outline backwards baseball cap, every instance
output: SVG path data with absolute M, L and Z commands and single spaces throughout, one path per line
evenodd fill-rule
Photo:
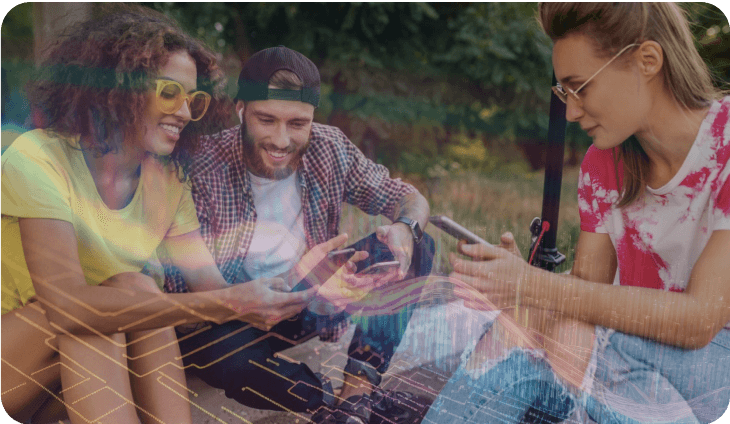
M 251 56 L 244 65 L 238 79 L 238 92 L 235 99 L 244 101 L 267 100 L 271 99 L 297 101 L 308 103 L 318 107 L 320 96 L 320 75 L 318 69 L 312 61 L 300 53 L 283 46 L 279 46 L 262 50 Z M 302 82 L 302 89 L 298 90 L 273 89 L 268 87 L 271 76 L 280 69 L 290 71 L 297 75 Z

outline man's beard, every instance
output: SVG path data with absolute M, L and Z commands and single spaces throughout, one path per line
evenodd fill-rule
M 303 156 L 310 144 L 310 140 L 297 150 L 292 145 L 287 151 L 288 154 L 293 153 L 293 156 L 284 168 L 274 168 L 265 164 L 262 155 L 265 154 L 265 145 L 257 145 L 244 126 L 241 127 L 243 144 L 243 159 L 249 171 L 253 174 L 259 177 L 272 180 L 281 180 L 286 178 L 293 174 L 298 168 L 301 162 Z M 278 151 L 281 149 L 272 148 L 269 150 Z

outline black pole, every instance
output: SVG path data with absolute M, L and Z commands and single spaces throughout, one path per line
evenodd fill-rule
M 530 258 L 536 257 L 532 262 L 537 267 L 552 271 L 565 260 L 565 256 L 558 251 L 556 244 L 564 153 L 565 137 L 567 122 L 565 118 L 566 106 L 555 94 L 551 92 L 546 159 L 542 212 L 541 218 L 534 218 L 529 228 L 532 234 L 532 245 L 530 249 Z M 549 423 L 557 423 L 561 420 L 531 406 L 521 421 L 522 424 Z M 549 229 L 542 233 L 543 226 L 545 222 L 549 223 Z M 554 73 L 551 81 L 553 86 L 557 83 Z
M 533 262 L 536 266 L 552 271 L 565 260 L 565 256 L 558 252 L 556 244 L 563 165 L 566 129 L 567 123 L 565 118 L 566 106 L 555 94 L 551 92 L 548 133 L 547 142 L 546 162 L 542 209 L 541 219 L 536 218 L 531 225 L 531 231 L 533 235 L 533 245 L 531 249 L 531 257 L 533 249 L 538 249 Z M 540 237 L 545 222 L 549 223 L 549 229 Z M 556 85 L 557 81 L 553 73 L 552 85 Z

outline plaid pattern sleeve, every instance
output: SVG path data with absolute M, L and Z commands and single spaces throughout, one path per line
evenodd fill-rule
M 230 284 L 235 283 L 244 257 L 250 245 L 256 217 L 247 176 L 243 163 L 240 145 L 240 131 L 238 126 L 202 139 L 200 153 L 195 157 L 191 172 L 192 194 L 200 224 L 201 235 L 224 278 Z M 166 266 L 166 276 L 165 289 L 169 292 L 188 292 L 187 286 L 179 272 Z
M 313 123 L 310 146 L 302 159 L 299 171 L 299 182 L 301 186 L 306 242 L 309 249 L 338 235 L 343 200 L 372 215 L 382 214 L 392 220 L 397 202 L 405 195 L 417 191 L 414 187 L 398 179 L 391 179 L 386 168 L 367 159 L 339 128 Z M 250 246 L 256 222 L 256 216 L 248 173 L 242 158 L 240 125 L 213 136 L 206 137 L 192 167 L 192 193 L 201 227 L 201 234 L 224 278 L 230 283 L 236 282 L 244 259 Z M 334 319 L 319 333 L 322 341 L 337 341 L 348 329 L 348 320 Z M 178 271 L 166 267 L 165 290 L 169 292 L 187 292 L 187 286 Z
M 373 215 L 383 215 L 393 220 L 396 207 L 399 201 L 406 195 L 417 191 L 415 187 L 398 179 L 392 179 L 387 168 L 371 161 L 350 141 L 339 128 L 313 123 L 310 147 L 303 159 L 303 173 L 305 192 L 305 226 L 310 247 L 328 240 L 337 235 L 342 211 L 342 201 L 353 204 L 366 213 Z

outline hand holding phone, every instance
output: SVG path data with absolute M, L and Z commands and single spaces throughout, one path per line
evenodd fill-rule
M 354 248 L 347 248 L 349 249 L 336 250 L 328 252 L 326 256 L 291 290 L 293 291 L 300 291 L 318 285 L 324 285 L 356 252 Z
M 356 252 L 354 248 L 346 248 L 348 249 L 334 250 L 327 253 L 327 259 L 333 262 L 338 268 L 342 266 L 347 263 L 347 262 Z
M 458 240 L 463 240 L 468 244 L 485 244 L 489 246 L 493 246 L 491 244 L 449 218 L 441 215 L 430 216 L 429 223 L 430 223 L 444 231 Z
M 322 300 L 340 310 L 352 303 L 360 300 L 366 296 L 373 290 L 387 283 L 397 276 L 400 265 L 398 261 L 388 261 L 374 264 L 356 274 L 349 272 L 338 272 L 323 285 L 319 289 L 316 298 Z

